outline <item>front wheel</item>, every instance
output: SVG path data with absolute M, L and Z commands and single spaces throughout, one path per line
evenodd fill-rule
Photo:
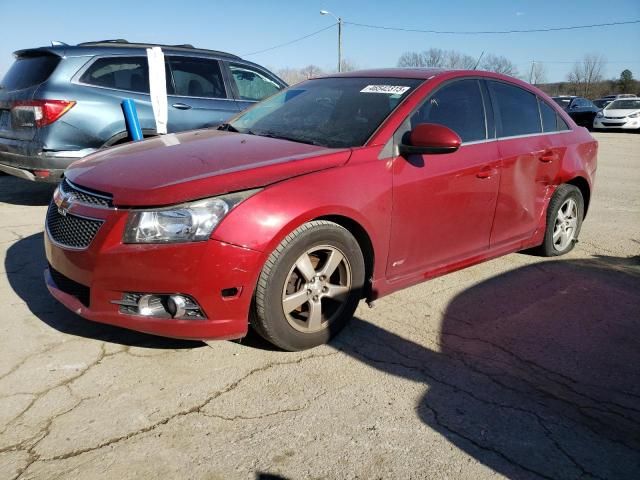
M 577 187 L 567 184 L 560 185 L 552 197 L 547 210 L 547 224 L 543 243 L 539 248 L 539 253 L 545 256 L 557 256 L 565 254 L 572 250 L 578 238 L 584 215 L 584 200 L 581 192 Z
M 326 221 L 313 221 L 303 225 L 288 235 L 272 253 L 264 266 L 257 284 L 251 318 L 252 327 L 266 340 L 285 350 L 294 351 L 306 349 L 325 343 L 334 335 L 341 330 L 352 316 L 362 295 L 365 273 L 364 258 L 358 243 L 351 233 L 340 225 Z

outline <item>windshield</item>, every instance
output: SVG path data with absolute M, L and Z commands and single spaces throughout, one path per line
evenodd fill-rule
M 640 109 L 640 99 L 623 99 L 619 100 L 615 100 L 606 107 L 607 110 L 615 110 L 619 109 L 624 110 L 630 109 L 628 110 Z
M 238 132 L 284 139 L 334 148 L 362 146 L 385 119 L 414 88 L 425 80 L 419 79 L 341 77 L 310 80 L 297 85 L 277 94 L 258 104 L 235 119 L 227 127 Z
M 551 98 L 559 105 L 564 108 L 568 107 L 571 101 L 571 98 L 555 97 Z

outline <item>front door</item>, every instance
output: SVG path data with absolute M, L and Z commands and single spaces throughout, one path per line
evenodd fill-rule
M 481 81 L 474 79 L 463 79 L 446 84 L 428 96 L 422 105 L 408 118 L 404 128 L 408 130 L 421 123 L 443 124 L 458 133 L 463 143 L 459 150 L 453 153 L 436 155 L 412 155 L 394 158 L 393 171 L 393 201 L 392 228 L 387 273 L 389 279 L 418 274 L 428 275 L 440 268 L 485 253 L 488 249 L 500 180 L 501 167 L 497 144 L 494 138 L 492 114 L 487 95 Z

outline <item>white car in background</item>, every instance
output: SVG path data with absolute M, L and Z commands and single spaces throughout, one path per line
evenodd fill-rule
M 595 116 L 593 125 L 594 129 L 625 129 L 640 130 L 640 98 L 635 98 L 623 98 L 617 99 L 612 102 Z

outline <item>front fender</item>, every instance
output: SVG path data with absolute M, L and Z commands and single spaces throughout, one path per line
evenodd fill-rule
M 286 180 L 270 186 L 243 202 L 230 213 L 213 233 L 211 238 L 265 253 L 265 259 L 288 234 L 302 224 L 320 217 L 335 216 L 345 217 L 359 224 L 368 235 L 375 253 L 374 278 L 383 275 L 387 255 L 391 223 L 391 196 L 392 178 L 389 164 L 377 159 L 372 147 L 369 153 L 372 161 L 350 161 L 347 165 L 317 172 Z M 360 152 L 354 155 L 367 154 Z

